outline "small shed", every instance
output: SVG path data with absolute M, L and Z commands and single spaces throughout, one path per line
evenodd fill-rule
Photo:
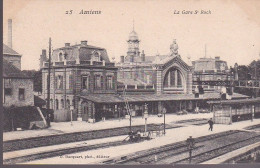
M 219 124 L 232 124 L 232 122 L 236 122 L 244 120 L 252 120 L 252 122 L 254 118 L 260 118 L 260 98 L 258 97 L 259 98 L 246 99 L 232 100 L 212 101 L 210 101 L 206 102 L 212 106 L 213 115 L 213 119 L 214 123 Z

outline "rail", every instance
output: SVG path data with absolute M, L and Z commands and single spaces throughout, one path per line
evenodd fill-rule
M 142 161 L 143 163 L 147 163 L 153 160 L 150 160 L 150 157 L 162 153 L 162 154 L 165 158 L 167 155 L 167 157 L 174 154 L 170 152 L 168 156 L 167 154 L 167 152 L 171 151 L 175 151 L 177 148 L 178 150 L 181 148 L 187 150 L 186 142 L 184 141 L 180 141 L 182 142 L 177 142 L 172 144 L 168 144 L 163 146 L 158 147 L 133 153 L 128 155 L 122 156 L 115 158 L 110 159 L 102 162 L 104 164 L 124 164 L 134 162 L 135 160 L 139 160 L 142 159 L 147 161 Z M 236 131 L 233 130 L 229 131 L 228 131 L 215 134 L 201 137 L 195 138 L 196 143 L 201 142 L 207 141 L 211 139 L 222 137 L 240 132 L 242 131 L 234 130 Z M 148 158 L 148 160 L 144 159 L 147 158 Z

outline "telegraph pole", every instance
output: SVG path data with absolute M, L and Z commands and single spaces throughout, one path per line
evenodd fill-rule
M 254 64 L 255 68 L 254 66 L 255 74 L 255 83 L 257 80 L 257 73 L 256 75 L 257 71 L 257 59 L 255 62 L 255 66 Z M 256 99 L 257 95 L 257 88 L 254 88 L 255 92 L 255 95 L 254 95 Z M 254 82 L 253 83 L 254 85 Z
M 49 58 L 48 71 L 47 86 L 47 109 L 50 109 L 50 78 L 51 64 L 51 38 L 49 38 Z
M 50 78 L 51 64 L 51 38 L 49 38 L 49 59 L 48 63 L 49 61 L 48 67 L 48 71 L 47 86 L 47 107 L 49 113 L 50 105 Z M 50 119 L 49 114 L 47 114 L 48 126 L 50 126 Z

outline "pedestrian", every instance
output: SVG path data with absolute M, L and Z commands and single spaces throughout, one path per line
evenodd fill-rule
M 209 129 L 207 129 L 213 131 L 213 122 L 211 117 L 209 121 L 208 120 L 209 125 Z

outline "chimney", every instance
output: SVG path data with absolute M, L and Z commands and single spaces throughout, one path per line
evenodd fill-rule
M 8 45 L 11 49 L 12 47 L 12 19 L 8 19 Z
M 215 58 L 216 60 L 220 60 L 220 56 L 216 56 Z
M 45 57 L 46 57 L 46 49 L 42 49 L 42 56 Z
M 44 49 L 42 49 L 42 54 L 40 56 L 40 68 L 43 68 L 44 66 L 44 64 L 47 60 L 46 54 L 46 50 Z
M 83 40 L 85 41 L 81 41 L 82 46 L 83 45 L 87 45 L 87 42 L 89 41 Z
M 121 56 L 120 58 L 120 62 L 123 63 L 124 63 L 124 56 Z
M 70 45 L 70 43 L 65 43 L 65 47 L 69 47 Z
M 144 50 L 142 50 L 141 58 L 142 62 L 145 62 L 145 57 Z

